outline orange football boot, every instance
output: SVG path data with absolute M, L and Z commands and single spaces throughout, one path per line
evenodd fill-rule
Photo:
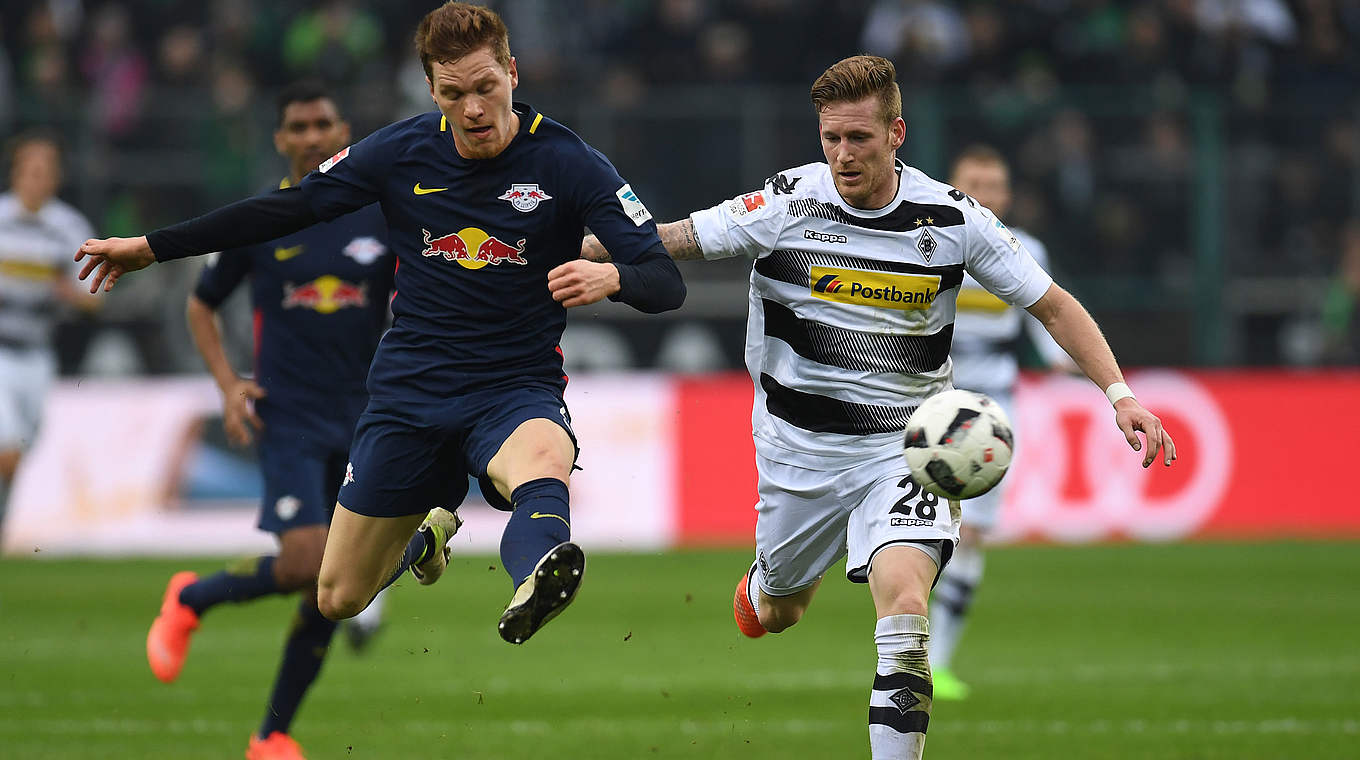
M 252 734 L 245 756 L 246 760 L 306 760 L 297 742 L 284 733 L 276 731 L 263 740 Z
M 178 677 L 188 653 L 191 635 L 199 626 L 199 617 L 192 609 L 179 601 L 180 590 L 198 580 L 197 574 L 189 571 L 183 571 L 173 575 L 168 584 L 164 595 L 160 613 L 153 622 L 147 637 L 147 658 L 153 674 L 163 683 L 171 683 Z
M 758 638 L 766 634 L 767 630 L 761 625 L 756 611 L 750 602 L 748 594 L 749 572 L 740 579 L 736 588 L 733 605 L 734 618 L 739 629 L 745 636 L 752 638 Z

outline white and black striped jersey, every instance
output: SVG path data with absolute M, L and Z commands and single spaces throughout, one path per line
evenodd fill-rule
M 1051 366 L 1066 360 L 1066 354 L 1037 319 L 991 294 L 970 273 L 966 272 L 956 302 L 956 313 L 951 358 L 953 365 L 953 384 L 957 387 L 994 395 L 1012 392 L 1018 377 L 1019 366 L 1017 352 L 1022 333 L 1026 333 L 1045 362 Z M 1010 227 L 1011 231 L 1042 268 L 1048 268 L 1047 251 L 1041 242 L 1018 228 Z
M 35 214 L 26 210 L 13 193 L 0 194 L 0 348 L 43 348 L 49 344 L 58 306 L 56 291 L 58 279 L 70 277 L 81 266 L 72 260 L 81 244 L 93 234 L 84 216 L 67 204 L 57 199 L 48 200 Z
M 761 189 L 691 215 L 704 257 L 713 259 L 742 255 L 755 259 L 750 281 L 746 360 L 755 385 L 753 428 L 758 448 L 768 458 L 806 464 L 809 458 L 859 456 L 869 449 L 901 445 L 900 435 L 910 414 L 923 398 L 950 387 L 950 350 L 955 318 L 955 301 L 966 268 L 982 285 L 1008 303 L 1026 308 L 1042 296 L 1053 281 L 1018 240 L 999 220 L 966 195 L 898 162 L 899 186 L 895 199 L 879 211 L 863 211 L 844 204 L 825 162 L 810 164 L 777 174 Z

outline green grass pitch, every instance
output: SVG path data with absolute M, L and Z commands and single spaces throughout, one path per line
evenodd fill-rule
M 874 660 L 868 589 L 832 574 L 803 623 L 786 633 L 751 642 L 740 637 L 730 617 L 732 587 L 750 559 L 745 551 L 592 556 L 578 603 L 522 648 L 501 643 L 493 625 L 511 589 L 493 558 L 458 557 L 437 587 L 402 582 L 390 602 L 388 627 L 363 657 L 349 652 L 339 640 L 293 731 L 313 760 L 336 758 L 867 758 L 866 703 Z M 927 746 L 930 760 L 954 758 L 1302 758 L 1314 760 L 1360 756 L 1360 545 L 1343 543 L 1001 548 L 989 553 L 988 575 L 955 668 L 975 689 L 966 703 L 936 703 Z M 293 603 L 281 599 L 215 610 L 206 616 L 180 680 L 170 687 L 154 681 L 145 663 L 144 636 L 169 573 L 179 568 L 214 571 L 222 561 L 0 561 L 0 758 L 239 758 L 260 717 Z

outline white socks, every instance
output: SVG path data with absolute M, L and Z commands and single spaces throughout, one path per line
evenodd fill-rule
M 904 614 L 889 616 L 878 620 L 875 631 L 878 660 L 870 701 L 869 718 L 870 743 L 872 760 L 919 760 L 923 751 L 932 703 L 932 684 L 927 649 L 929 625 L 925 616 Z

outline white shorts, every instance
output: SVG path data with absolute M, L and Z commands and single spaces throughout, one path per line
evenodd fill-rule
M 963 501 L 963 522 L 970 527 L 986 533 L 994 529 L 998 522 L 1005 492 L 1009 483 L 1009 478 L 1005 477 L 996 487 L 979 497 Z M 1014 427 L 1016 416 L 1013 395 L 1009 392 L 992 391 L 985 393 L 1000 405 Z M 1012 462 L 1015 462 L 1015 452 L 1012 451 Z M 1016 433 L 1014 438 L 1018 441 L 1020 434 Z
M 867 582 L 869 569 L 877 551 L 896 543 L 939 544 L 937 565 L 942 570 L 959 538 L 960 504 L 925 492 L 913 481 L 901 452 L 892 448 L 845 466 L 808 468 L 770 459 L 757 452 L 758 492 L 756 542 L 759 585 L 771 597 L 796 593 L 813 585 L 839 559 L 848 555 L 846 577 L 853 582 Z M 937 552 L 924 548 L 932 557 Z
M 56 372 L 56 359 L 48 349 L 9 350 L 0 348 L 0 450 L 26 449 L 33 443 L 41 420 L 46 393 L 53 382 Z

